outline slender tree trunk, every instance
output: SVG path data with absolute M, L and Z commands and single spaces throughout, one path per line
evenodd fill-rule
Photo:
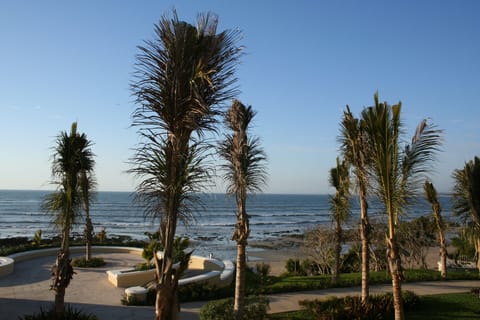
M 91 259 L 91 255 L 92 257 L 91 250 L 93 234 L 93 225 L 88 212 L 86 214 L 85 236 L 86 244 L 86 255 L 85 257 L 86 261 L 92 260 Z
M 478 271 L 480 272 L 480 237 L 477 236 L 474 240 L 474 244 L 476 253 L 476 262 Z
M 387 237 L 387 254 L 392 280 L 392 288 L 393 292 L 394 304 L 395 320 L 403 320 L 404 316 L 403 303 L 401 293 L 401 282 L 403 279 L 403 274 L 401 264 L 400 255 L 399 257 L 396 235 L 395 230 L 391 230 L 389 239 Z
M 363 303 L 365 303 L 369 296 L 369 279 L 370 257 L 369 250 L 370 252 L 370 226 L 368 218 L 368 205 L 363 191 L 360 191 L 360 205 L 361 221 L 360 230 L 362 250 L 362 255 L 361 278 L 361 298 Z
M 68 230 L 64 230 L 62 234 L 62 244 L 59 252 L 57 256 L 56 261 L 52 268 L 52 282 L 51 289 L 55 291 L 54 310 L 55 308 L 55 319 L 63 319 L 64 314 L 65 310 L 65 304 L 64 300 L 65 292 L 73 276 L 73 267 L 71 266 L 71 262 L 69 248 L 69 231 L 70 227 L 68 226 Z
M 445 279 L 447 276 L 447 264 L 446 259 L 447 261 L 447 256 L 446 241 L 443 232 L 439 231 L 440 253 L 440 271 L 442 279 Z
M 166 211 L 166 223 L 164 233 L 162 234 L 164 251 L 163 252 L 163 258 L 159 260 L 155 252 L 154 256 L 155 258 L 157 284 L 156 289 L 155 320 L 176 320 L 178 317 L 179 308 L 176 289 L 178 282 L 178 277 L 175 277 L 173 266 L 173 245 L 175 237 L 180 200 L 178 194 L 178 183 L 183 180 L 178 177 L 183 171 L 182 169 L 185 164 L 182 155 L 187 154 L 188 148 L 188 141 L 183 144 L 179 141 L 175 135 L 171 135 L 170 139 L 172 155 L 171 156 L 172 163 L 169 169 L 169 175 L 168 177 L 169 185 L 167 197 L 165 205 Z
M 340 263 L 341 251 L 342 233 L 341 224 L 338 218 L 336 218 L 335 227 L 335 241 L 334 266 L 332 274 L 332 284 L 337 284 L 339 279 L 340 271 Z
M 234 315 L 236 320 L 243 319 L 245 300 L 244 301 L 245 293 L 245 279 L 246 257 L 246 245 L 241 242 L 237 244 L 237 250 L 236 273 L 235 293 L 234 308 Z

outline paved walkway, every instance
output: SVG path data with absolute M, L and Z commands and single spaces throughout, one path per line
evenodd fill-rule
M 120 300 L 124 292 L 123 288 L 116 288 L 108 282 L 105 270 L 123 268 L 144 260 L 138 255 L 123 253 L 98 254 L 107 261 L 107 266 L 96 269 L 77 269 L 70 286 L 66 289 L 65 301 L 87 312 L 95 314 L 100 320 L 154 319 L 154 307 L 129 307 L 121 305 Z M 4 320 L 17 319 L 21 315 L 37 313 L 41 307 L 47 307 L 53 302 L 54 294 L 49 290 L 50 284 L 50 269 L 56 257 L 50 256 L 21 262 L 15 264 L 15 272 L 0 279 L 0 319 Z M 338 288 L 314 291 L 269 295 L 271 312 L 281 312 L 299 309 L 298 300 L 313 299 L 331 295 L 339 296 L 360 294 L 360 288 Z M 402 285 L 404 289 L 413 291 L 420 295 L 442 293 L 465 292 L 474 287 L 480 287 L 480 281 L 447 281 L 443 282 L 427 282 L 407 284 Z M 180 318 L 184 320 L 198 319 L 198 313 L 204 302 L 183 303 Z M 371 288 L 372 293 L 390 291 L 391 287 L 387 285 L 380 285 Z

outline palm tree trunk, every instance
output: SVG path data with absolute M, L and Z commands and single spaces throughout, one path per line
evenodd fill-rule
M 401 293 L 401 282 L 403 278 L 401 263 L 398 251 L 397 243 L 396 234 L 392 229 L 390 233 L 391 234 L 389 238 L 387 238 L 387 254 L 392 280 L 392 288 L 393 292 L 394 304 L 395 320 L 403 320 L 404 316 L 403 303 Z
M 236 274 L 235 292 L 234 309 L 234 315 L 236 320 L 240 320 L 243 319 L 244 308 L 245 286 L 245 279 L 246 257 L 246 246 L 244 242 L 240 241 L 237 245 L 237 251 Z
M 370 226 L 367 213 L 368 207 L 364 192 L 360 191 L 360 201 L 361 221 L 360 230 L 362 250 L 362 255 L 361 278 L 361 299 L 364 304 L 369 296 L 369 271 L 370 265 L 369 256 L 370 258 L 369 249 L 369 244 L 370 240 L 369 238 Z
M 337 217 L 335 225 L 335 247 L 334 266 L 332 274 L 332 284 L 337 284 L 339 279 L 340 271 L 340 262 L 341 250 L 342 232 L 341 225 L 339 220 Z
M 476 254 L 476 260 L 477 268 L 479 271 L 480 273 L 480 237 L 478 237 L 474 239 L 475 248 Z
M 439 231 L 440 247 L 440 271 L 442 279 L 445 279 L 447 275 L 447 262 L 446 264 L 447 256 L 446 241 L 443 232 Z
M 88 212 L 86 214 L 85 236 L 86 244 L 86 255 L 85 257 L 86 261 L 92 260 L 91 259 L 91 250 L 93 234 L 93 225 Z

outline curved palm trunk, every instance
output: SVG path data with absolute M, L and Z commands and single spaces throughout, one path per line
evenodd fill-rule
M 54 309 L 55 311 L 55 319 L 63 319 L 65 310 L 65 302 L 64 300 L 66 288 L 68 287 L 69 283 L 73 276 L 73 268 L 71 265 L 70 253 L 69 248 L 69 231 L 70 227 L 66 226 L 67 230 L 62 231 L 62 244 L 59 252 L 57 256 L 56 261 L 52 268 L 52 274 L 53 278 L 52 281 L 51 290 L 55 291 Z
M 249 233 L 249 222 L 245 207 L 246 195 L 241 197 L 238 202 L 238 208 L 239 212 L 237 218 L 237 222 L 234 234 L 232 240 L 237 241 L 236 276 L 235 287 L 234 310 L 234 318 L 237 320 L 243 319 L 245 304 L 245 280 L 246 258 L 246 250 L 247 240 Z
M 341 251 L 342 233 L 341 222 L 340 222 L 338 217 L 337 216 L 335 223 L 335 245 L 334 262 L 334 266 L 332 274 L 332 284 L 337 284 L 339 279 L 340 273 L 340 265 Z
M 369 253 L 370 239 L 370 226 L 367 211 L 368 213 L 368 206 L 364 192 L 361 189 L 359 194 L 360 198 L 360 211 L 361 217 L 360 232 L 361 238 L 362 252 L 361 259 L 362 257 L 361 276 L 361 299 L 364 304 L 369 296 L 369 279 L 370 257 Z
M 93 225 L 89 214 L 89 210 L 86 210 L 85 227 L 85 232 L 86 250 L 86 254 L 85 258 L 87 262 L 88 261 L 91 260 L 91 256 L 92 256 L 91 250 L 93 238 Z
M 395 315 L 395 320 L 403 320 L 404 316 L 403 303 L 401 293 L 401 282 L 403 279 L 403 273 L 400 256 L 398 250 L 397 237 L 396 230 L 393 219 L 393 215 L 389 212 L 389 236 L 386 240 L 387 244 L 387 255 L 389 267 L 391 273 Z
M 181 195 L 181 186 L 177 185 L 183 181 L 182 179 L 187 165 L 184 155 L 188 154 L 188 139 L 182 140 L 172 134 L 170 138 L 171 156 L 170 154 L 171 164 L 169 174 L 169 190 L 165 204 L 166 216 L 165 227 L 162 231 L 162 238 L 164 249 L 162 258 L 160 260 L 155 253 L 156 277 L 157 283 L 156 287 L 155 320 L 177 320 L 180 307 L 178 296 L 178 281 L 181 275 L 188 266 L 190 254 L 185 255 L 178 269 L 173 269 L 173 248 L 179 211 L 181 204 L 180 193 Z
M 243 319 L 244 310 L 245 302 L 244 298 L 245 296 L 245 279 L 246 257 L 246 247 L 245 243 L 238 243 L 237 246 L 236 271 L 235 293 L 234 308 L 235 319 L 240 320 L 238 319 Z
M 440 271 L 442 279 L 445 279 L 447 276 L 447 256 L 446 241 L 443 232 L 439 231 L 440 252 Z

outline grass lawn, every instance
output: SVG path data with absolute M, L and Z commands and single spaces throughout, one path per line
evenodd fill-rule
M 420 296 L 420 302 L 414 309 L 406 311 L 405 315 L 407 320 L 418 320 L 422 319 L 437 320 L 449 320 L 453 319 L 458 320 L 465 320 L 480 319 L 480 299 L 475 295 L 468 293 L 458 293 L 454 294 L 447 294 L 424 296 Z M 275 314 L 270 315 L 270 319 L 279 320 L 314 320 L 314 316 L 308 315 L 305 311 L 298 311 L 294 312 L 291 312 Z
M 406 319 L 411 319 L 415 320 L 426 319 L 447 320 L 454 319 L 458 320 L 475 319 L 480 319 L 480 299 L 475 295 L 468 293 L 459 293 L 455 294 L 446 294 L 440 295 L 422 296 L 419 305 L 413 310 L 408 310 L 406 313 Z

